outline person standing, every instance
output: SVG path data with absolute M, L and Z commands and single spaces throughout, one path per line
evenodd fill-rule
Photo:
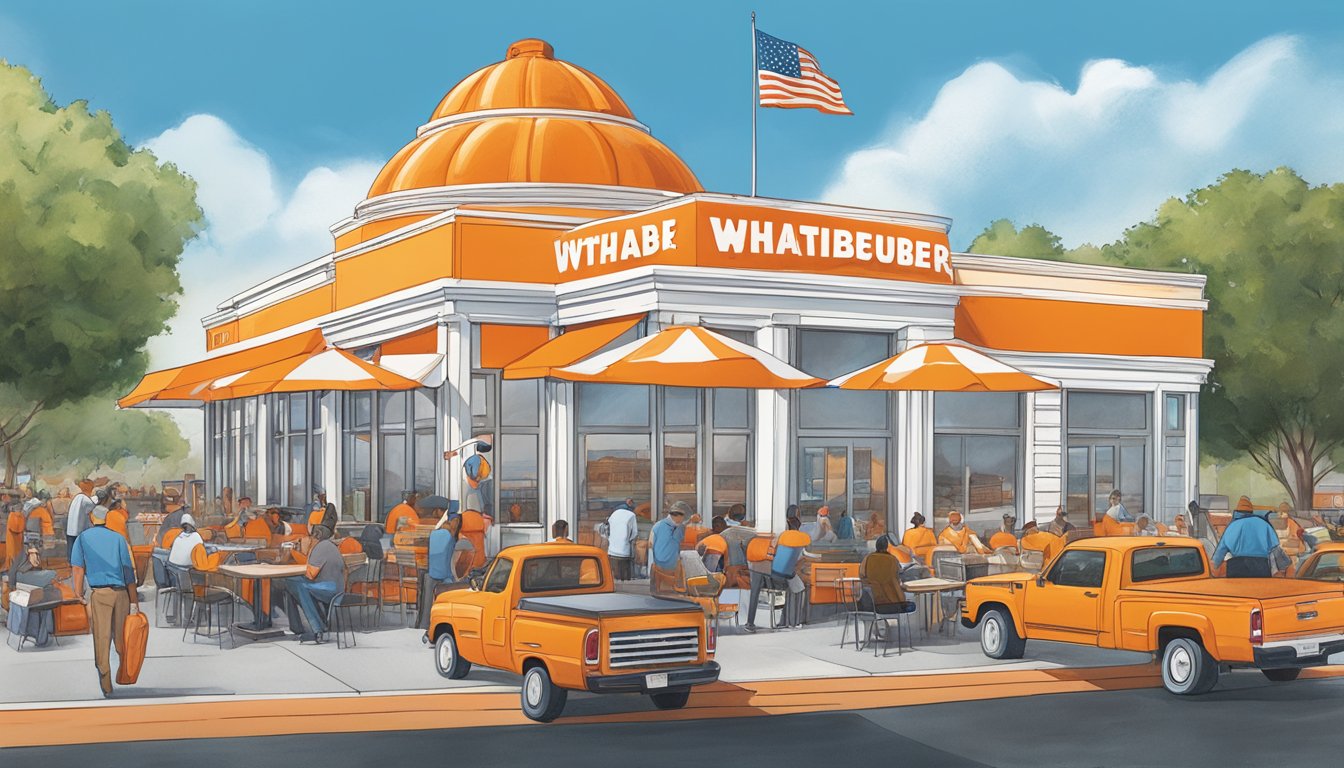
M 66 535 L 68 551 L 72 550 L 76 539 L 80 534 L 90 526 L 89 513 L 96 505 L 92 497 L 94 486 L 94 481 L 87 479 L 77 482 L 80 492 L 73 498 L 69 507 L 66 523 Z
M 136 577 L 127 541 L 106 527 L 107 508 L 95 505 L 89 512 L 90 527 L 77 536 L 72 546 L 70 558 L 74 591 L 81 604 L 89 606 L 94 648 L 94 660 L 104 697 L 111 697 L 113 690 L 109 653 L 111 644 L 115 644 L 119 657 L 124 651 L 122 632 L 126 617 L 130 612 L 139 610 Z M 86 578 L 91 595 L 85 597 Z
M 430 611 L 439 586 L 455 581 L 453 561 L 462 523 L 461 516 L 447 511 L 447 499 L 440 497 L 431 497 L 425 501 L 443 500 L 427 508 L 433 513 L 440 515 L 440 519 L 429 535 L 427 561 L 427 567 L 421 584 L 417 623 L 418 628 L 427 629 Z
M 631 577 L 631 562 L 633 555 L 633 546 L 638 534 L 638 525 L 631 502 L 628 498 L 612 512 L 607 521 L 607 535 L 608 541 L 607 550 L 614 576 L 617 580 L 628 581 Z
M 1224 531 L 1211 560 L 1211 568 L 1216 568 L 1227 558 L 1226 577 L 1231 578 L 1267 578 L 1273 576 L 1270 557 L 1280 545 L 1277 533 L 1268 521 L 1254 514 L 1253 504 L 1247 496 L 1241 496 L 1233 514 L 1233 519 Z
M 685 510 L 680 506 L 674 505 L 663 519 L 657 522 L 650 531 L 649 540 L 650 576 L 650 589 L 653 594 L 670 593 L 675 591 L 677 569 L 679 565 L 681 546 L 685 533 Z

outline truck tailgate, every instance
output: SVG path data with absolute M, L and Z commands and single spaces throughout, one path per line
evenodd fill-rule
M 1344 634 L 1344 593 L 1336 590 L 1309 595 L 1286 597 L 1266 598 L 1261 601 L 1264 621 L 1265 640 L 1285 639 L 1296 637 Z

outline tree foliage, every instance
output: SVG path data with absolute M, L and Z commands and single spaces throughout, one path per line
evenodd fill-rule
M 1337 467 L 1335 456 L 1344 444 L 1344 403 L 1340 397 L 1344 373 L 1344 185 L 1311 186 L 1291 169 L 1283 168 L 1264 174 L 1233 170 L 1214 184 L 1163 203 L 1153 220 L 1131 227 L 1118 242 L 1100 248 L 1040 249 L 1038 244 L 1058 239 L 996 222 L 976 242 L 1016 255 L 1204 274 L 1209 308 L 1204 319 L 1204 350 L 1216 365 L 1201 399 L 1200 434 L 1204 453 L 1226 459 L 1249 455 L 1264 472 L 1284 485 L 1297 509 L 1310 509 L 1315 485 Z
M 193 182 L 169 164 L 160 165 L 150 152 L 127 146 L 106 112 L 90 112 L 85 101 L 58 107 L 29 70 L 0 62 L 0 294 L 0 385 L 12 390 L 0 415 L 0 447 L 22 436 L 42 410 L 132 383 L 146 369 L 145 342 L 166 329 L 181 289 L 176 265 L 186 243 L 195 236 L 202 221 Z

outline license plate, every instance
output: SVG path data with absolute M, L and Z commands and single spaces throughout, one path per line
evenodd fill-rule
M 1309 656 L 1318 655 L 1320 651 L 1320 646 L 1319 641 L 1303 641 L 1301 642 L 1294 642 L 1293 645 L 1297 656 Z
M 668 675 L 665 673 L 655 673 L 646 675 L 646 685 L 647 689 L 666 688 L 668 685 Z

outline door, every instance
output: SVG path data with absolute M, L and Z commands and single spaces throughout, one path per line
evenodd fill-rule
M 1147 472 L 1147 440 L 1139 438 L 1070 438 L 1067 457 L 1067 508 L 1070 519 L 1077 526 L 1084 527 L 1109 508 L 1108 497 L 1118 487 L 1122 495 L 1122 503 L 1131 517 L 1135 518 L 1142 512 L 1153 513 L 1148 507 Z
M 1100 626 L 1102 589 L 1107 565 L 1108 552 L 1077 549 L 1071 549 L 1059 557 L 1040 585 L 1035 580 L 1028 582 L 1023 620 L 1030 638 L 1092 644 L 1096 644 Z
M 495 560 L 483 586 L 485 597 L 482 614 L 481 629 L 484 657 L 487 665 L 507 669 L 512 667 L 508 646 L 508 622 L 513 602 L 510 584 L 515 565 L 510 558 L 500 557 Z
M 821 506 L 829 507 L 832 524 L 839 520 L 841 512 L 848 512 L 853 521 L 856 537 L 870 539 L 886 531 L 887 489 L 887 440 L 879 438 L 804 438 L 799 441 L 799 484 L 798 501 L 800 515 L 804 521 L 811 521 Z

